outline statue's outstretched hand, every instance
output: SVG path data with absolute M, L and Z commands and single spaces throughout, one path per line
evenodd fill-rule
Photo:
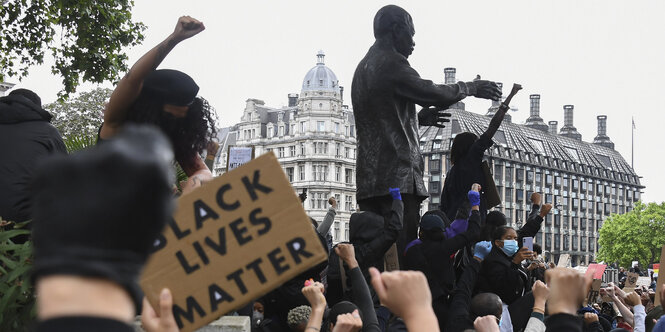
M 474 96 L 478 98 L 489 99 L 499 101 L 501 97 L 501 90 L 496 83 L 491 81 L 477 79 L 471 82 L 465 82 L 469 90 L 469 95 Z
M 445 109 L 438 107 L 426 107 L 421 110 L 418 114 L 418 120 L 420 126 L 435 126 L 441 128 L 445 128 L 444 123 L 449 122 L 450 113 L 445 112 Z

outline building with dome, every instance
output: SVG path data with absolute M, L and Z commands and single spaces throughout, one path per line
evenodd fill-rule
M 318 51 L 316 65 L 307 72 L 303 79 L 300 94 L 293 93 L 288 95 L 288 106 L 278 108 L 267 106 L 263 101 L 256 99 L 247 99 L 245 108 L 239 123 L 230 127 L 222 128 L 217 132 L 222 151 L 218 156 L 213 169 L 216 176 L 226 172 L 228 146 L 254 146 L 256 156 L 272 151 L 277 157 L 286 175 L 297 193 L 307 190 L 308 198 L 303 205 L 308 215 L 318 221 L 322 221 L 327 211 L 329 197 L 335 197 L 338 203 L 338 212 L 330 232 L 335 242 L 349 240 L 349 217 L 356 209 L 355 190 L 355 174 L 356 142 L 353 112 L 344 104 L 343 95 L 344 90 L 333 71 L 325 65 L 323 51 Z

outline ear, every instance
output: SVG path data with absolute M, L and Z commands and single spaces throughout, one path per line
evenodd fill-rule
M 494 243 L 495 246 L 498 247 L 503 248 L 503 242 L 500 240 L 495 240 Z

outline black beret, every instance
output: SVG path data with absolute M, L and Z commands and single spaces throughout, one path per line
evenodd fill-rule
M 192 103 L 196 96 L 199 90 L 199 86 L 195 82 L 190 76 L 180 71 L 168 69 L 160 69 L 152 72 L 144 79 L 142 92 L 167 104 L 178 106 L 186 106 Z

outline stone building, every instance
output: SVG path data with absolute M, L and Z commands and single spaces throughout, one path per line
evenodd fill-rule
M 303 80 L 300 94 L 288 94 L 288 106 L 278 108 L 266 106 L 263 101 L 256 99 L 248 99 L 239 123 L 231 127 L 221 128 L 217 135 L 222 148 L 214 167 L 215 176 L 226 172 L 228 146 L 254 146 L 256 156 L 272 151 L 276 155 L 296 193 L 300 193 L 306 188 L 308 197 L 303 205 L 308 215 L 318 221 L 322 221 L 327 211 L 329 197 L 335 197 L 338 203 L 338 212 L 330 232 L 335 242 L 348 240 L 348 220 L 356 208 L 355 188 L 355 174 L 356 142 L 353 112 L 344 104 L 343 95 L 344 90 L 333 71 L 325 65 L 323 51 L 318 51 L 316 65 L 307 72 Z
M 489 162 L 503 204 L 495 208 L 505 214 L 511 225 L 519 227 L 524 224 L 530 208 L 529 198 L 533 191 L 543 194 L 545 203 L 552 203 L 555 207 L 534 240 L 543 246 L 544 255 L 557 261 L 560 254 L 566 253 L 571 255 L 573 264 L 587 263 L 595 259 L 598 248 L 598 232 L 605 218 L 611 214 L 629 212 L 640 198 L 640 193 L 644 186 L 640 184 L 639 176 L 616 150 L 606 131 L 607 116 L 598 115 L 598 132 L 592 143 L 582 141 L 582 137 L 573 124 L 573 105 L 564 105 L 564 126 L 557 131 L 557 121 L 550 121 L 548 126 L 540 116 L 540 95 L 530 95 L 530 115 L 525 124 L 512 123 L 508 115 L 494 137 L 494 146 L 486 152 L 485 159 Z M 423 153 L 426 177 L 430 198 L 424 203 L 427 209 L 439 208 L 441 190 L 447 171 L 450 167 L 449 155 L 452 141 L 456 134 L 467 131 L 480 135 L 487 127 L 500 103 L 494 102 L 485 115 L 475 114 L 464 110 L 464 104 L 460 102 L 451 107 L 451 122 L 444 128 L 420 127 L 420 148 Z M 455 83 L 455 68 L 445 68 L 445 83 Z

